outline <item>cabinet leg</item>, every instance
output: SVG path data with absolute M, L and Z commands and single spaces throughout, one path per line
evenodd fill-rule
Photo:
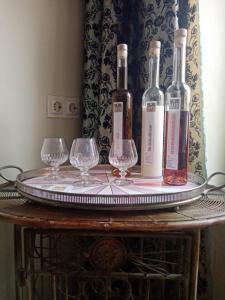
M 200 244 L 200 230 L 198 229 L 194 231 L 193 232 L 192 250 L 191 259 L 191 271 L 190 290 L 190 300 L 197 300 L 197 286 L 198 276 L 199 262 Z
M 16 225 L 14 225 L 14 259 L 15 279 L 15 286 L 16 300 L 21 300 L 23 299 L 22 282 L 23 264 L 22 253 L 22 230 L 20 226 Z

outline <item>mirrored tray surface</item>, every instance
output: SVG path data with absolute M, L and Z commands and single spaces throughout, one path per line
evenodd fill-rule
M 45 168 L 37 170 L 33 170 L 22 173 L 17 177 L 16 186 L 19 193 L 31 200 L 41 203 L 54 206 L 83 209 L 108 210 L 132 210 L 155 209 L 160 209 L 173 207 L 177 207 L 196 200 L 200 197 L 205 188 L 206 180 L 200 176 L 189 173 L 187 185 L 181 186 L 172 186 L 166 185 L 162 182 L 162 178 L 158 179 L 153 179 L 145 178 L 140 175 L 140 168 L 136 167 L 132 169 L 132 176 L 130 176 L 134 183 L 126 186 L 117 186 L 112 182 L 116 179 L 111 174 L 112 170 L 110 166 L 102 165 L 91 170 L 90 174 L 98 180 L 100 184 L 96 184 L 86 187 L 79 187 L 75 184 L 78 180 L 79 172 L 70 166 L 60 167 L 60 174 L 64 177 L 56 182 L 52 182 L 47 179 L 49 173 L 49 168 Z

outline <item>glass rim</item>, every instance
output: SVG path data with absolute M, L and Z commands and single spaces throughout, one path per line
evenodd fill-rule
M 86 140 L 94 140 L 95 142 L 95 138 L 76 138 L 72 140 L 74 141 L 81 140 L 85 141 Z
M 61 137 L 48 137 L 44 138 L 44 140 L 65 140 L 65 138 Z

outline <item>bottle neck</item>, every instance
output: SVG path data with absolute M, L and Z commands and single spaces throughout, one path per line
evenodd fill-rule
M 182 44 L 174 48 L 174 64 L 173 69 L 174 67 L 173 80 L 173 84 L 176 83 L 184 83 L 185 81 L 185 68 L 186 50 L 186 43 L 182 43 Z
M 118 57 L 117 62 L 117 88 L 120 89 L 127 89 L 127 58 L 122 57 Z
M 159 60 L 160 60 L 159 56 L 155 55 L 151 55 L 149 58 L 149 72 L 148 87 L 150 88 L 155 87 L 159 87 Z

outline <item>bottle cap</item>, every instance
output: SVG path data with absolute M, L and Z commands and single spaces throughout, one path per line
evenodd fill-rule
M 117 47 L 117 56 L 120 58 L 127 58 L 128 51 L 128 47 L 127 44 L 118 44 Z
M 187 31 L 186 29 L 182 28 L 177 30 L 176 30 L 174 34 L 175 36 L 174 40 L 176 48 L 177 47 L 181 47 L 186 43 Z
M 150 48 L 161 48 L 161 42 L 159 41 L 151 41 L 149 47 Z
M 117 50 L 120 51 L 127 51 L 127 47 L 128 49 L 127 44 L 118 44 L 117 46 Z
M 181 28 L 175 31 L 175 37 L 187 37 L 187 29 Z
M 149 45 L 149 55 L 152 56 L 159 56 L 160 54 L 161 42 L 159 41 L 151 41 Z

